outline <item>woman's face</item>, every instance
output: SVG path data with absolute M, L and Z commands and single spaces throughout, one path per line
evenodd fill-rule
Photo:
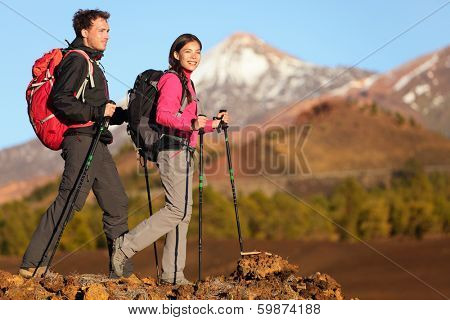
M 191 72 L 195 70 L 199 64 L 201 59 L 201 51 L 199 43 L 196 41 L 191 41 L 184 45 L 179 52 L 174 52 L 175 59 L 179 60 L 182 67 L 187 70 L 191 71 Z

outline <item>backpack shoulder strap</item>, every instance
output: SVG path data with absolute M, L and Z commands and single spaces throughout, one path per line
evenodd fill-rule
M 188 104 L 186 91 L 188 90 L 183 83 L 179 75 L 176 71 L 172 70 L 166 70 L 165 73 L 171 73 L 176 75 L 180 81 L 182 86 L 182 92 L 181 105 L 178 112 L 177 111 L 177 116 L 179 116 L 181 115 Z M 195 92 L 195 88 L 193 86 L 194 90 Z M 191 83 L 193 83 L 192 81 L 191 79 Z
M 193 81 L 191 79 L 191 84 L 194 91 L 196 95 L 195 99 L 197 103 L 197 114 L 202 114 L 204 113 L 202 108 L 202 104 L 201 104 L 199 99 L 198 99 L 195 86 Z
M 74 49 L 73 49 L 66 51 L 66 52 L 63 58 L 63 59 L 69 55 L 70 53 L 75 52 L 83 56 L 86 60 L 88 64 L 88 73 L 81 86 L 77 92 L 76 97 L 78 99 L 81 97 L 82 102 L 85 102 L 84 93 L 88 83 L 90 83 L 91 87 L 94 88 L 95 86 L 93 75 L 93 63 L 89 56 L 82 50 Z

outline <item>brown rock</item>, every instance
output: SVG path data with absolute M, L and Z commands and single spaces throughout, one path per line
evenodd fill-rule
M 109 282 L 105 282 L 104 285 L 106 288 L 108 292 L 113 292 L 122 290 L 121 287 L 123 286 L 119 285 L 116 281 L 107 281 Z
M 133 274 L 127 278 L 122 278 L 121 277 L 120 282 L 124 283 L 128 285 L 134 286 L 138 286 L 142 284 L 143 282 L 134 274 Z
M 157 280 L 153 278 L 149 277 L 147 277 L 142 279 L 141 278 L 142 283 L 143 283 L 147 285 L 152 287 L 156 287 L 157 285 Z
M 143 288 L 141 289 L 139 285 L 132 281 L 128 283 L 123 279 L 110 279 L 112 280 L 104 281 L 104 285 L 107 291 L 110 296 L 109 299 L 114 300 L 124 300 L 137 299 L 137 296 L 142 293 L 147 294 Z M 139 298 L 143 296 L 140 295 Z
M 340 288 L 339 288 L 335 290 L 335 296 L 337 300 L 344 300 L 345 298 Z
M 293 273 L 298 272 L 298 267 L 290 264 L 279 256 L 268 253 L 260 253 L 260 254 L 244 256 L 238 262 L 237 270 L 233 274 L 234 277 L 249 280 L 262 279 L 272 274 L 284 277 L 287 277 Z
M 237 286 L 236 287 L 236 282 L 232 279 L 226 279 L 222 276 L 212 278 L 208 277 L 206 280 L 201 282 L 197 284 L 197 288 L 195 292 L 196 299 L 210 299 L 214 300 L 221 299 L 228 299 L 227 297 L 231 296 L 236 297 L 238 293 L 234 292 Z
M 130 300 L 130 294 L 125 290 L 120 290 L 119 288 L 119 290 L 111 292 L 108 291 L 109 296 L 109 300 Z
M 15 287 L 20 286 L 24 284 L 25 280 L 22 276 L 17 275 L 13 275 L 8 279 L 8 283 L 9 287 Z
M 182 285 L 174 288 L 173 292 L 176 299 L 179 300 L 193 300 L 195 299 L 194 292 L 194 287 L 191 285 Z
M 86 288 L 84 298 L 84 300 L 108 300 L 109 296 L 109 295 L 106 289 L 102 284 L 98 283 L 95 283 L 90 286 Z
M 43 300 L 51 298 L 54 294 L 47 291 L 40 285 L 37 279 L 29 279 L 22 284 L 24 285 L 9 288 L 6 292 L 5 297 L 6 299 L 17 300 Z
M 39 282 L 46 290 L 51 292 L 56 293 L 60 291 L 64 288 L 64 279 L 62 275 L 58 274 L 54 274 L 47 276 Z
M 175 299 L 288 299 L 344 299 L 341 286 L 330 275 L 318 273 L 303 278 L 297 275 L 298 267 L 290 264 L 279 256 L 266 253 L 242 257 L 239 261 L 235 272 L 229 276 L 209 277 L 205 280 L 192 285 L 183 286 L 163 285 L 157 285 L 156 280 L 151 277 L 140 279 L 134 275 L 128 278 L 110 279 L 103 275 L 90 274 L 78 275 L 74 274 L 64 277 L 60 275 L 52 276 L 50 275 L 44 279 L 26 279 L 0 270 L 0 299 L 81 299 L 92 300 L 115 299 L 156 299 L 160 300 Z
M 61 292 L 63 296 L 69 300 L 73 300 L 77 299 L 77 296 L 82 293 L 81 292 L 80 288 L 77 286 L 72 285 L 68 285 L 64 287 Z
M 81 287 L 88 287 L 92 285 L 93 284 L 99 283 L 103 283 L 111 280 L 104 275 L 92 274 L 82 274 L 84 275 L 74 276 L 77 278 L 73 281 L 77 281 Z
M 65 284 L 66 286 L 73 285 L 71 286 L 81 287 L 80 279 L 80 275 L 71 274 L 73 275 L 66 276 L 65 279 Z
M 12 276 L 12 274 L 8 272 L 2 271 L 0 269 L 0 290 L 8 288 L 9 284 L 9 281 L 8 281 Z
M 71 275 L 66 276 L 64 280 L 65 280 L 66 285 L 70 285 L 79 287 L 81 286 L 80 281 L 80 276 L 75 274 L 71 274 Z
M 9 288 L 21 286 L 25 281 L 26 280 L 22 277 L 18 275 L 14 275 L 8 272 L 2 271 L 0 271 L 0 289 L 7 289 Z
M 306 289 L 300 290 L 300 294 L 307 299 L 317 299 L 321 300 L 336 299 L 343 300 L 344 296 L 341 291 L 341 287 L 331 276 L 317 272 L 317 273 L 312 276 L 305 278 L 304 282 L 306 286 Z
M 168 300 L 169 295 L 173 294 L 171 289 L 167 289 L 167 287 L 155 287 L 145 286 L 145 291 L 146 289 L 148 299 L 153 300 Z

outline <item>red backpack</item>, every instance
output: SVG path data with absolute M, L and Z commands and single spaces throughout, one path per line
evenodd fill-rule
M 75 52 L 82 55 L 86 60 L 88 64 L 88 74 L 80 88 L 74 95 L 77 99 L 81 98 L 84 103 L 84 92 L 89 82 L 94 88 L 93 73 L 93 65 L 88 55 L 83 50 L 68 50 L 64 55 L 61 49 L 55 49 L 45 54 L 34 63 L 32 70 L 33 78 L 29 84 L 26 91 L 26 97 L 28 108 L 29 119 L 37 136 L 44 145 L 53 150 L 60 150 L 64 134 L 68 128 L 86 127 L 93 125 L 92 121 L 83 124 L 67 125 L 62 122 L 54 115 L 53 110 L 49 96 L 54 83 L 54 73 L 55 69 L 68 54 Z

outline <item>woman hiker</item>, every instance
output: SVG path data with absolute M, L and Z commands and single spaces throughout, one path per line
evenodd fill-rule
M 195 89 L 190 78 L 192 73 L 200 64 L 202 44 L 196 36 L 191 34 L 182 34 L 172 44 L 169 54 L 169 70 L 159 79 L 158 86 L 159 95 L 156 112 L 156 121 L 160 126 L 163 134 L 157 159 L 157 163 L 165 193 L 166 204 L 163 208 L 149 218 L 143 221 L 133 229 L 117 239 L 114 244 L 112 260 L 114 271 L 118 276 L 122 276 L 125 263 L 135 254 L 152 244 L 162 236 L 166 235 L 162 261 L 162 269 L 161 282 L 173 284 L 190 284 L 183 274 L 186 258 L 186 238 L 192 211 L 192 180 L 194 168 L 193 154 L 197 143 L 198 132 L 201 128 L 206 133 L 211 132 L 220 125 L 220 120 L 209 120 L 199 112 Z M 179 112 L 182 103 L 183 91 L 188 103 L 183 112 Z M 218 114 L 226 124 L 230 121 L 226 111 Z

